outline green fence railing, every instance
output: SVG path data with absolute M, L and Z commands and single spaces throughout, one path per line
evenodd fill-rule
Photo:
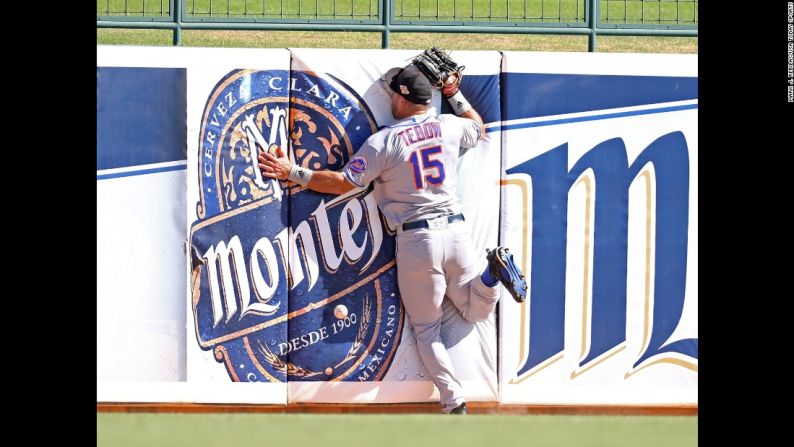
M 383 48 L 389 48 L 391 32 L 423 32 L 522 34 L 560 34 L 589 36 L 589 51 L 596 51 L 596 36 L 601 35 L 698 36 L 698 0 L 190 0 L 97 0 L 97 28 L 140 28 L 173 30 L 173 45 L 181 45 L 181 30 L 272 30 L 381 32 Z

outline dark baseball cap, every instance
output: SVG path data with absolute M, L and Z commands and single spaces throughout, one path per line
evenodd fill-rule
M 392 90 L 405 98 L 409 101 L 416 104 L 429 104 L 432 96 L 432 87 L 427 77 L 414 65 L 412 64 L 407 67 L 400 70 L 392 79 L 389 85 Z

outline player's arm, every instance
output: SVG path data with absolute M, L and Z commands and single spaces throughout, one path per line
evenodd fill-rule
M 473 107 L 467 111 L 460 114 L 459 116 L 463 118 L 467 118 L 473 120 L 479 124 L 480 130 L 479 139 L 481 140 L 485 138 L 485 130 L 483 122 L 481 117 L 477 111 Z
M 328 170 L 313 171 L 293 165 L 283 152 L 280 147 L 276 147 L 273 154 L 264 151 L 259 154 L 258 159 L 258 165 L 264 176 L 281 180 L 289 180 L 305 186 L 317 192 L 336 194 L 343 194 L 356 187 L 348 181 L 342 173 Z
M 479 140 L 485 139 L 485 130 L 482 119 L 478 112 L 473 108 L 463 95 L 459 88 L 461 79 L 459 76 L 456 76 L 454 82 L 442 88 L 442 94 L 452 108 L 456 116 L 473 120 L 479 125 Z
M 455 111 L 456 116 L 464 119 L 459 119 L 462 130 L 460 143 L 462 148 L 471 148 L 476 146 L 480 141 L 485 139 L 486 133 L 481 116 L 473 107 L 466 103 L 467 107 L 463 110 L 456 109 L 456 105 L 461 103 L 453 104 L 452 98 L 449 98 L 449 101 Z M 462 98 L 462 94 L 457 91 L 456 97 Z
M 342 173 L 328 170 L 324 170 L 320 171 L 314 171 L 309 183 L 307 186 L 311 189 L 318 192 L 336 194 L 343 194 L 357 187 L 350 183 Z

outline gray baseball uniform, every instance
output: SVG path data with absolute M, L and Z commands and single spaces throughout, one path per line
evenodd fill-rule
M 441 306 L 445 293 L 468 322 L 485 321 L 493 311 L 498 299 L 496 287 L 487 287 L 480 278 L 485 262 L 483 257 L 475 254 L 456 194 L 458 156 L 461 149 L 474 147 L 479 140 L 480 128 L 476 121 L 447 114 L 436 116 L 422 114 L 406 118 L 373 134 L 343 169 L 343 174 L 349 182 L 361 188 L 374 181 L 375 198 L 390 227 L 397 228 L 397 245 L 396 260 L 400 293 L 413 328 L 420 356 L 439 390 L 443 411 L 448 412 L 464 401 L 460 382 L 456 379 L 450 358 L 440 338 Z

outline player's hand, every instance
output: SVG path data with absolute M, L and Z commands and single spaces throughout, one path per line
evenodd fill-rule
M 282 180 L 286 180 L 291 172 L 292 164 L 286 156 L 280 146 L 272 145 L 271 146 L 268 151 L 259 152 L 258 161 L 258 165 L 263 175 L 267 177 Z
M 445 98 L 449 98 L 455 95 L 459 90 L 462 77 L 462 73 L 454 73 L 449 75 L 444 82 L 444 85 L 441 89 L 442 94 Z

